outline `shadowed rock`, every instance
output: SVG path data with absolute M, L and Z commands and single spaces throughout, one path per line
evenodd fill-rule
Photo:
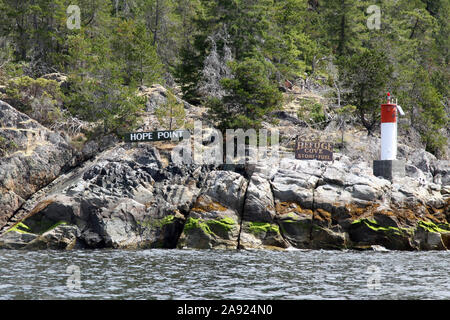
M 0 101 L 0 137 L 7 145 L 1 146 L 3 154 L 0 160 L 0 231 L 11 217 L 29 197 L 51 182 L 71 167 L 76 164 L 77 153 L 60 135 L 49 130 L 4 102 Z

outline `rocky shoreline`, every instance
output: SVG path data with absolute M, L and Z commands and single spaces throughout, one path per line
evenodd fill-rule
M 117 248 L 132 249 L 163 248 L 222 249 L 351 249 L 364 250 L 382 247 L 392 250 L 445 250 L 450 248 L 450 180 L 448 160 L 427 165 L 435 171 L 426 173 L 409 161 L 407 177 L 390 181 L 373 176 L 369 162 L 356 162 L 341 154 L 335 154 L 335 161 L 329 162 L 295 160 L 288 154 L 275 162 L 261 161 L 254 165 L 239 166 L 219 165 L 180 165 L 172 162 L 170 149 L 156 144 L 117 143 L 104 151 L 88 152 L 97 155 L 89 160 L 57 134 L 46 129 L 5 103 L 0 104 L 0 134 L 27 146 L 27 150 L 20 150 L 0 159 L 0 249 L 38 249 Z

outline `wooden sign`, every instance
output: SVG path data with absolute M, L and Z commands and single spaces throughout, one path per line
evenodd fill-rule
M 300 141 L 297 137 L 295 152 L 295 158 L 301 160 L 312 160 L 329 161 L 333 161 L 333 154 L 334 144 L 329 142 L 318 142 Z
M 165 131 L 141 132 L 132 133 L 128 133 L 124 136 L 125 142 L 141 142 L 164 141 L 180 141 L 183 137 L 183 133 L 186 132 L 190 134 L 188 130 L 176 130 L 174 131 L 170 130 Z

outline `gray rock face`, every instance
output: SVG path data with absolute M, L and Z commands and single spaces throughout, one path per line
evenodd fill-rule
M 311 235 L 312 240 L 311 243 L 311 247 L 315 249 L 341 249 L 346 247 L 348 243 L 347 234 L 343 232 L 337 228 L 332 229 L 320 227 L 313 227 Z
M 309 209 L 304 210 L 299 205 L 294 202 L 277 202 L 277 222 L 280 226 L 282 234 L 291 245 L 297 248 L 309 248 L 310 246 L 313 223 L 313 211 Z
M 434 170 L 434 162 L 438 161 L 437 160 L 436 157 L 429 153 L 424 150 L 418 149 L 420 150 L 415 150 L 414 152 L 409 155 L 408 159 L 411 164 L 419 169 L 423 172 L 426 173 L 435 171 Z
M 421 250 L 447 250 L 447 249 L 443 242 L 442 236 L 440 233 L 436 232 L 431 232 L 426 230 L 422 228 L 418 228 L 415 233 L 414 236 L 414 240 L 418 243 Z
M 0 236 L 0 247 L 33 249 L 52 248 L 65 250 L 75 248 L 176 248 L 217 249 L 283 249 L 288 247 L 321 249 L 370 248 L 378 246 L 396 250 L 431 250 L 449 248 L 450 186 L 446 185 L 449 167 L 420 151 L 408 164 L 408 176 L 391 182 L 373 176 L 370 164 L 357 163 L 337 153 L 333 162 L 306 161 L 296 160 L 291 157 L 266 160 L 246 166 L 227 166 L 187 164 L 176 164 L 171 158 L 169 145 L 147 144 L 127 144 L 116 142 L 113 147 L 107 147 L 112 141 L 86 147 L 81 158 L 95 157 L 69 172 L 61 174 L 73 164 L 77 155 L 60 136 L 49 131 L 7 105 L 2 104 L 0 111 L 0 135 L 14 141 L 22 147 L 0 160 L 0 222 L 4 222 L 13 215 L 27 226 L 31 234 L 12 231 Z
M 206 179 L 206 183 L 201 194 L 197 200 L 194 207 L 190 211 L 188 220 L 185 225 L 178 246 L 181 248 L 193 248 L 204 249 L 208 248 L 223 249 L 230 249 L 237 248 L 240 231 L 241 219 L 243 211 L 245 192 L 247 188 L 247 181 L 244 177 L 237 173 L 229 171 L 211 171 Z
M 251 177 L 247 191 L 244 208 L 243 219 L 240 236 L 239 247 L 245 249 L 276 248 L 287 248 L 290 244 L 281 236 L 279 225 L 275 222 L 276 212 L 274 200 L 269 181 L 265 179 L 263 175 L 256 173 Z
M 82 246 L 79 242 L 80 232 L 77 226 L 71 225 L 61 224 L 54 226 L 49 230 L 41 234 L 37 234 L 20 231 L 12 230 L 4 234 L 0 238 L 0 249 L 9 249 L 38 250 L 52 249 L 55 250 L 71 250 L 75 248 L 82 248 Z
M 0 249 L 10 249 L 14 250 L 20 249 L 24 247 L 38 237 L 36 234 L 20 233 L 22 232 L 14 231 L 13 230 L 3 234 L 0 238 Z
M 202 167 L 194 168 L 170 166 L 164 167 L 158 151 L 149 145 L 136 146 L 124 145 L 109 150 L 96 159 L 86 164 L 82 168 L 55 184 L 42 198 L 37 200 L 24 222 L 35 232 L 40 233 L 45 226 L 61 222 L 76 225 L 80 230 L 79 240 L 87 247 L 137 248 L 154 247 L 175 247 L 185 219 L 184 215 L 188 213 L 198 196 L 200 189 L 196 184 L 202 184 Z
M 273 190 L 274 197 L 281 202 L 294 202 L 306 208 L 311 208 L 313 204 L 313 192 L 319 181 L 319 178 L 325 169 L 325 165 L 318 161 L 302 161 L 286 159 L 282 159 L 278 170 L 271 182 Z
M 448 187 L 450 187 L 450 161 L 448 160 L 439 160 L 434 163 L 434 183 L 441 185 L 442 185 L 443 188 Z
M 14 213 L 29 197 L 52 181 L 68 169 L 76 164 L 76 151 L 59 135 L 47 129 L 24 114 L 19 112 L 4 102 L 0 101 L 0 138 L 9 144 L 8 150 L 4 150 L 4 155 L 0 159 L 0 230 Z
M 271 183 L 276 211 L 276 220 L 283 236 L 291 245 L 300 248 L 339 248 L 356 246 L 379 245 L 392 249 L 405 250 L 412 250 L 418 247 L 412 243 L 412 233 L 418 221 L 436 216 L 442 217 L 441 211 L 448 207 L 448 197 L 442 194 L 440 186 L 430 182 L 420 182 L 410 176 L 392 183 L 387 180 L 374 177 L 370 167 L 350 162 L 346 157 L 340 156 L 338 161 L 331 163 L 322 163 L 314 161 L 301 161 L 290 159 L 282 159 L 276 173 L 265 177 Z M 364 217 L 372 223 L 353 223 Z M 428 207 L 441 208 L 430 212 Z M 258 172 L 265 171 L 260 168 Z
M 269 181 L 265 179 L 258 174 L 254 174 L 251 178 L 248 185 L 246 198 L 244 210 L 244 220 L 256 221 L 257 222 L 267 222 L 271 223 L 275 217 L 276 214 L 275 209 L 274 200 Z
M 27 244 L 23 249 L 34 250 L 42 250 L 46 249 L 61 250 L 71 250 L 77 247 L 77 240 L 80 236 L 80 232 L 77 226 L 61 225 L 37 237 Z

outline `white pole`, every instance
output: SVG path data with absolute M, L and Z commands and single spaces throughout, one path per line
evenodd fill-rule
M 397 152 L 397 122 L 393 123 L 381 123 L 381 160 L 396 160 Z
M 397 152 L 397 108 L 396 104 L 390 102 L 390 93 L 388 93 L 388 100 L 386 104 L 381 104 L 381 160 L 396 160 Z

